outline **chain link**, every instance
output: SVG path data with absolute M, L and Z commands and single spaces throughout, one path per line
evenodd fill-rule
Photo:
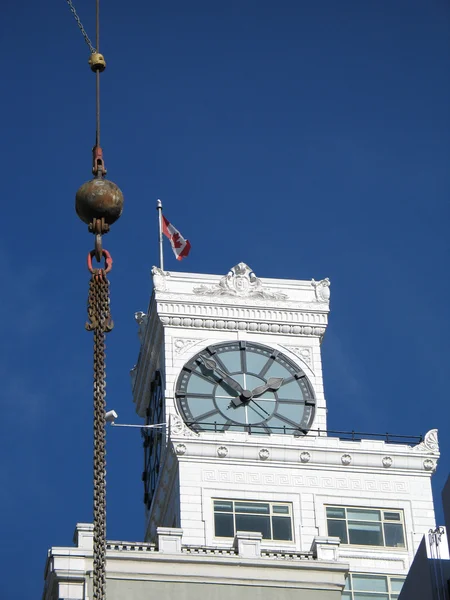
M 86 330 L 94 332 L 94 371 L 93 388 L 94 410 L 94 538 L 93 593 L 94 600 L 104 600 L 106 596 L 106 433 L 105 429 L 106 385 L 105 354 L 105 336 L 113 327 L 113 322 L 110 315 L 109 282 L 103 269 L 95 269 L 92 274 L 89 287 L 88 310 L 88 321 L 86 325 Z
M 92 55 L 93 54 L 97 51 L 96 50 L 93 46 L 91 41 L 86 32 L 76 11 L 74 6 L 71 0 L 66 0 L 67 4 L 68 4 L 71 11 L 83 36 L 85 41 L 88 46 Z

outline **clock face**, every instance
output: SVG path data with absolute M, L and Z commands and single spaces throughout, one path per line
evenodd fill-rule
M 149 509 L 156 486 L 159 474 L 161 457 L 162 439 L 162 433 L 160 428 L 153 429 L 143 429 L 144 447 L 144 471 L 143 475 L 144 487 L 144 502 Z M 154 424 L 163 422 L 163 401 L 162 384 L 160 372 L 157 371 L 150 389 L 151 396 L 147 414 L 146 424 Z
M 240 341 L 220 344 L 208 347 L 192 358 L 184 367 L 177 382 L 176 395 L 178 407 L 187 425 L 196 431 L 245 431 L 250 433 L 302 435 L 307 432 L 314 418 L 315 398 L 310 384 L 301 368 L 281 353 L 264 345 Z

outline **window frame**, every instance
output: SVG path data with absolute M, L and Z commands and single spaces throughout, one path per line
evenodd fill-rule
M 250 515 L 259 513 L 247 513 L 236 511 L 236 503 L 245 503 L 265 505 L 269 506 L 268 518 L 271 536 L 270 538 L 261 538 L 264 543 L 268 543 L 295 544 L 294 513 L 294 507 L 292 502 L 288 501 L 284 502 L 277 500 L 256 500 L 240 498 L 212 497 L 212 510 L 214 539 L 219 540 L 232 540 L 235 536 L 237 531 L 243 530 L 236 527 L 236 515 L 242 515 L 246 514 Z M 216 535 L 216 529 L 215 514 L 233 514 L 233 536 L 220 536 Z M 273 538 L 273 517 L 281 517 L 287 519 L 289 518 L 291 534 L 291 540 Z M 221 502 L 232 503 L 232 511 L 226 511 L 216 510 L 215 506 L 215 502 Z M 273 511 L 273 506 L 282 506 L 288 508 L 288 517 Z M 258 516 L 267 516 L 260 514 Z
M 369 573 L 351 572 L 348 576 L 345 589 L 343 591 L 342 598 L 347 599 L 344 595 L 350 596 L 349 600 L 355 600 L 354 592 L 372 595 L 374 600 L 381 597 L 387 593 L 389 600 L 398 600 L 401 592 L 392 591 L 392 580 L 396 580 L 400 579 L 404 583 L 406 579 L 406 575 L 397 575 L 374 573 Z M 353 584 L 353 576 L 360 576 L 378 578 L 384 578 L 387 582 L 387 591 L 383 591 L 379 592 L 371 590 L 355 590 Z M 346 587 L 349 583 L 350 587 Z
M 369 547 L 374 548 L 380 548 L 401 551 L 407 551 L 408 549 L 404 510 L 399 508 L 390 508 L 367 506 L 354 506 L 330 504 L 325 504 L 325 519 L 327 534 L 330 535 L 329 530 L 329 520 L 340 521 L 345 523 L 347 542 L 341 542 L 341 546 L 356 548 L 365 548 Z M 372 522 L 381 525 L 381 533 L 384 544 L 356 544 L 350 542 L 350 535 L 349 522 L 358 522 L 358 519 L 348 517 L 348 510 L 363 511 L 378 511 L 380 515 L 380 519 Z M 401 524 L 403 533 L 403 546 L 392 546 L 386 544 L 385 524 Z M 333 517 L 328 517 L 328 509 L 343 509 L 345 512 L 345 518 Z M 395 513 L 400 515 L 400 520 L 386 519 L 383 513 Z M 370 522 L 366 519 L 360 519 L 360 521 L 365 523 Z

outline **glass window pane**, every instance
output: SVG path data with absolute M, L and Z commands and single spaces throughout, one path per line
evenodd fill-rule
M 344 592 L 341 597 L 342 600 L 352 600 L 352 596 L 351 593 L 348 593 Z
M 285 379 L 291 377 L 291 373 L 282 365 L 276 361 L 272 361 L 272 363 L 268 370 L 264 376 L 267 380 L 270 377 L 279 377 Z
M 384 526 L 385 538 L 385 542 L 386 546 L 395 547 L 405 547 L 404 535 L 403 528 L 402 524 L 389 523 L 385 523 Z
M 391 578 L 391 591 L 394 592 L 400 592 L 402 588 L 404 581 L 404 579 L 396 578 Z
M 211 383 L 200 377 L 194 372 L 193 372 L 188 382 L 187 389 L 187 393 L 191 393 L 208 394 L 212 395 L 216 383 Z
M 304 404 L 297 403 L 292 401 L 290 402 L 279 402 L 276 409 L 278 414 L 296 423 L 300 423 L 303 415 L 304 409 Z
M 241 356 L 240 351 L 236 350 L 225 352 L 218 354 L 219 360 L 223 363 L 226 368 L 230 373 L 237 372 L 242 372 L 241 365 Z
M 287 517 L 272 516 L 273 538 L 275 540 L 281 540 L 292 541 L 291 519 Z
M 212 397 L 210 399 L 198 397 L 189 397 L 187 401 L 190 410 L 193 418 L 196 419 L 197 417 L 209 412 L 215 408 Z
M 341 544 L 347 544 L 348 542 L 347 538 L 346 523 L 345 521 L 328 519 L 328 535 L 338 537 L 341 539 Z
M 284 514 L 289 514 L 289 506 L 285 505 L 273 505 L 272 509 L 273 511 L 273 513 Z
M 381 516 L 380 511 L 376 510 L 369 510 L 348 508 L 347 511 L 348 519 L 360 520 L 365 521 L 381 521 Z
M 215 513 L 214 520 L 215 518 L 215 537 L 234 537 L 233 516 L 232 514 L 220 513 Z
M 326 511 L 327 513 L 327 517 L 340 518 L 345 519 L 345 510 L 344 508 L 336 507 L 327 507 Z
M 346 580 L 346 584 L 344 589 L 347 590 L 351 590 L 351 575 L 349 575 Z
M 235 509 L 236 513 L 242 513 L 265 514 L 269 514 L 270 512 L 268 503 L 263 503 L 241 502 L 235 502 Z
M 264 516 L 245 514 L 236 514 L 236 531 L 244 531 L 261 532 L 264 539 L 271 539 L 270 528 L 270 519 L 268 516 Z
M 375 523 L 353 522 L 349 521 L 348 524 L 350 544 L 361 545 L 372 545 L 383 546 L 383 538 L 381 526 L 381 523 Z
M 361 575 L 353 574 L 352 577 L 353 590 L 373 592 L 388 592 L 387 577 L 383 576 Z
M 252 374 L 258 375 L 267 362 L 269 357 L 258 353 L 247 351 L 246 356 L 247 372 Z
M 385 510 L 384 514 L 384 518 L 385 520 L 396 521 L 401 521 L 401 517 L 399 512 L 386 512 Z
M 214 501 L 214 510 L 217 511 L 228 512 L 232 512 L 233 510 L 233 505 L 232 501 L 216 500 L 218 501 Z
M 279 389 L 277 393 L 279 399 L 294 400 L 303 400 L 303 394 L 301 389 L 297 381 L 293 381 L 282 386 Z

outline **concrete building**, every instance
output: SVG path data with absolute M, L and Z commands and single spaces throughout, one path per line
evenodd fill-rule
M 449 477 L 442 493 L 444 516 L 446 527 L 438 527 L 424 535 L 404 584 L 399 600 L 450 600 L 450 542 L 447 535 L 447 531 L 450 526 L 450 477 Z
M 107 599 L 124 598 L 139 600 L 154 592 L 188 600 L 204 593 L 216 600 L 234 598 L 238 585 L 240 597 L 288 599 L 300 596 L 306 600 L 393 600 L 398 598 L 404 580 L 425 533 L 436 526 L 430 481 L 439 457 L 437 430 L 429 431 L 423 440 L 361 439 L 351 434 L 336 437 L 327 432 L 327 407 L 322 378 L 321 344 L 328 324 L 330 281 L 259 279 L 247 265 L 239 263 L 224 276 L 153 271 L 154 290 L 147 313 L 136 313 L 141 345 L 137 366 L 132 370 L 133 395 L 137 413 L 147 424 L 167 423 L 163 429 L 144 429 L 146 529 L 141 543 L 115 542 L 108 543 Z M 77 525 L 74 547 L 50 549 L 47 563 L 44 600 L 91 598 L 92 546 L 91 525 Z

